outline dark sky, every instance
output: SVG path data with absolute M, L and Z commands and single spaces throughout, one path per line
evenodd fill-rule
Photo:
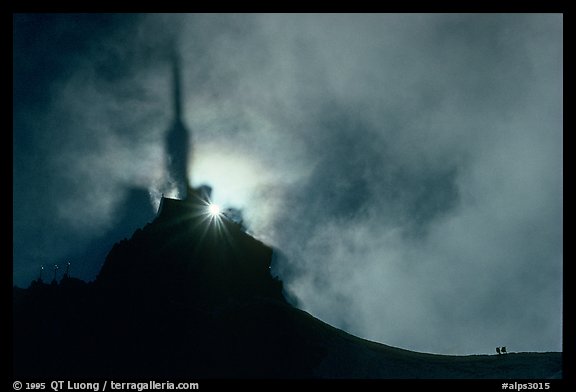
M 37 277 L 40 266 L 72 261 L 72 275 L 91 281 L 96 276 L 111 241 L 128 236 L 135 227 L 125 224 L 154 216 L 165 177 L 163 139 L 171 121 L 170 65 L 167 59 L 171 42 L 178 41 L 183 62 L 185 119 L 193 134 L 194 160 L 190 163 L 192 184 L 210 183 L 219 204 L 241 208 L 251 233 L 280 250 L 274 268 L 302 308 L 325 321 L 362 337 L 411 350 L 452 354 L 492 353 L 497 345 L 507 345 L 510 351 L 561 351 L 563 214 L 562 118 L 563 18 L 561 14 L 360 14 L 290 15 L 18 14 L 14 16 L 14 163 L 14 284 L 24 286 Z M 145 196 L 145 208 L 135 213 L 127 206 L 139 189 Z

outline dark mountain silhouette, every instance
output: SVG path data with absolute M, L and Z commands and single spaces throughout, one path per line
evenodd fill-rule
M 157 216 L 149 223 L 112 247 L 95 282 L 87 283 L 65 274 L 59 282 L 44 283 L 40 277 L 26 289 L 13 287 L 13 374 L 16 379 L 31 380 L 43 377 L 50 379 L 97 378 L 182 379 L 189 381 L 204 378 L 494 378 L 535 379 L 559 377 L 562 371 L 561 353 L 510 353 L 505 355 L 451 356 L 417 353 L 364 340 L 328 325 L 294 306 L 286 299 L 281 281 L 273 277 L 270 270 L 272 259 L 280 255 L 244 231 L 240 212 L 232 209 L 215 217 L 209 213 L 210 191 L 209 187 L 191 188 L 187 166 L 191 155 L 190 135 L 183 122 L 179 59 L 174 56 L 174 123 L 166 134 L 168 182 L 184 200 L 163 198 Z M 96 241 L 83 264 L 100 265 L 93 261 L 104 257 L 97 250 L 126 236 L 125 229 L 135 228 L 150 220 L 146 197 L 142 191 L 132 190 L 119 214 L 118 226 Z
M 94 239 L 75 254 L 70 255 L 68 259 L 74 261 L 73 270 L 80 269 L 85 275 L 94 276 L 99 272 L 108 252 L 116 242 L 121 239 L 130 237 L 134 231 L 154 219 L 155 214 L 150 201 L 150 195 L 146 189 L 132 187 L 127 190 L 125 200 L 120 203 L 115 212 L 115 224 L 99 236 Z
M 47 284 L 38 279 L 27 289 L 14 288 L 14 376 L 18 378 L 45 377 L 95 377 L 266 378 L 549 378 L 561 375 L 561 353 L 512 353 L 505 355 L 451 356 L 416 353 L 360 339 L 324 323 L 287 302 L 283 294 L 282 283 L 269 272 L 273 250 L 244 232 L 241 226 L 223 216 L 212 218 L 207 212 L 209 191 L 191 189 L 187 200 L 163 199 L 158 215 L 153 221 L 111 249 L 97 279 L 89 284 L 66 275 L 59 283 Z

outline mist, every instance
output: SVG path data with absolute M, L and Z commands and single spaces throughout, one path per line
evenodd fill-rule
M 192 133 L 194 157 L 189 163 L 193 185 L 210 184 L 217 203 L 242 209 L 248 232 L 278 249 L 274 269 L 300 307 L 328 323 L 362 337 L 405 349 L 446 354 L 493 353 L 495 346 L 506 345 L 510 351 L 561 351 L 563 235 L 562 224 L 563 201 L 562 130 L 563 17 L 556 14 L 364 14 L 40 15 L 14 15 L 14 283 L 25 286 L 36 276 L 40 264 L 81 254 L 91 241 L 116 227 L 130 188 L 148 191 L 150 214 L 155 214 L 165 178 L 163 139 L 171 119 L 169 47 L 176 42 L 182 56 L 186 122 Z M 79 264 L 74 272 L 83 279 L 93 280 L 100 266 Z

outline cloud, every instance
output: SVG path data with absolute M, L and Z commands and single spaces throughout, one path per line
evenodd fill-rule
M 354 16 L 342 23 L 341 16 L 316 17 L 313 21 L 287 17 L 265 18 L 264 31 L 272 25 L 274 40 L 266 57 L 283 63 L 271 67 L 291 73 L 275 73 L 267 83 L 248 83 L 257 86 L 298 86 L 281 92 L 283 115 L 276 120 L 278 132 L 290 130 L 305 142 L 297 145 L 313 171 L 286 194 L 277 221 L 277 240 L 292 265 L 284 267 L 288 284 L 305 308 L 324 319 L 366 337 L 403 347 L 433 352 L 456 353 L 490 352 L 503 339 L 518 350 L 560 349 L 562 232 L 561 225 L 561 47 L 559 20 L 544 16 L 526 17 L 516 16 L 426 16 L 414 23 L 384 23 L 395 18 L 381 17 L 381 27 L 370 23 L 370 17 Z M 532 308 L 530 303 L 549 303 L 555 306 Z M 527 339 L 527 335 L 537 336 L 545 329 L 547 337 Z M 541 61 L 539 49 L 553 56 Z M 532 329 L 521 337 L 512 331 Z M 301 56 L 287 55 L 297 46 Z M 350 21 L 359 17 L 365 24 Z
M 274 14 L 208 15 L 142 15 L 87 18 L 92 30 L 68 23 L 70 16 L 41 17 L 52 38 L 72 33 L 59 60 L 43 60 L 50 66 L 35 79 L 48 90 L 25 94 L 25 76 L 36 74 L 30 61 L 45 53 L 26 38 L 26 16 L 16 26 L 15 76 L 15 194 L 21 205 L 15 205 L 15 281 L 32 275 L 31 254 L 66 255 L 72 251 L 63 239 L 72 231 L 85 242 L 117 224 L 115 218 L 129 188 L 144 187 L 157 196 L 163 179 L 163 136 L 170 122 L 169 66 L 164 60 L 167 46 L 177 37 L 185 67 L 186 121 L 193 133 L 192 181 L 211 183 L 223 203 L 242 208 L 251 232 L 278 248 L 284 256 L 274 266 L 302 307 L 320 318 L 363 337 L 414 350 L 460 354 L 492 352 L 495 346 L 506 345 L 513 351 L 561 350 L 562 200 L 562 15 L 357 14 L 293 15 Z M 42 248 L 23 250 L 32 234 L 41 238 Z M 44 38 L 46 48 L 59 41 Z M 33 120 L 24 113 L 35 107 Z M 59 228 L 46 234 L 46 224 Z

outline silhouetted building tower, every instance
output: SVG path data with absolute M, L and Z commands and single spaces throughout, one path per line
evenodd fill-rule
M 180 59 L 178 53 L 174 50 L 171 57 L 173 78 L 173 122 L 171 128 L 167 131 L 166 141 L 167 163 L 169 176 L 169 180 L 173 186 L 177 188 L 178 194 L 177 198 L 186 199 L 190 192 L 190 183 L 188 174 L 188 162 L 191 156 L 190 135 L 188 130 L 184 124 L 182 116 L 182 88 Z

